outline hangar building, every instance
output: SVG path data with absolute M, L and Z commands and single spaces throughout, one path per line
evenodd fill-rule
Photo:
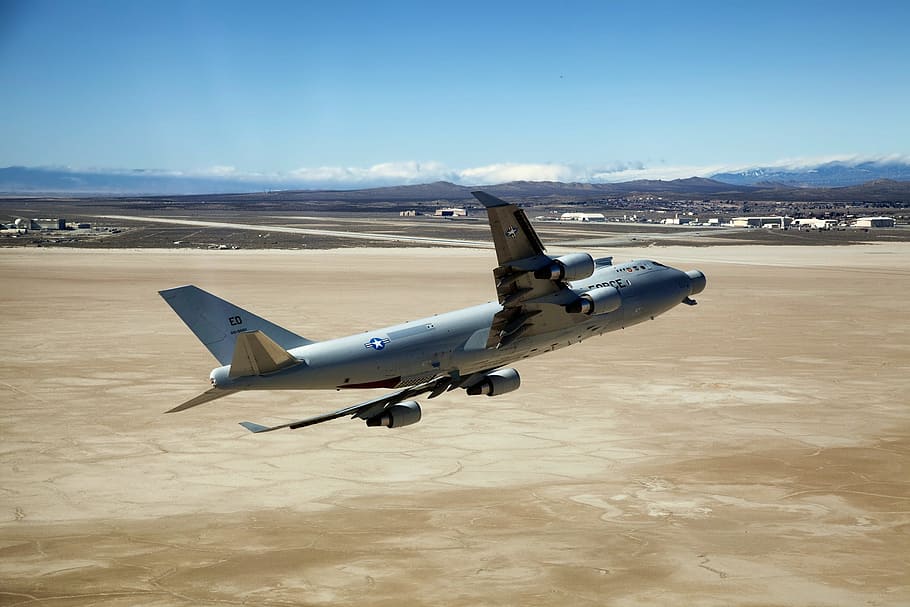
M 788 228 L 793 221 L 793 218 L 788 216 L 771 216 L 767 217 L 736 217 L 731 220 L 731 224 L 735 227 L 754 227 L 756 228 L 767 227 Z
M 569 221 L 592 222 L 605 222 L 606 220 L 605 216 L 601 213 L 568 212 L 565 212 L 560 217 L 560 221 Z
M 895 226 L 895 222 L 894 218 L 888 217 L 863 217 L 857 219 L 854 225 L 857 227 L 876 228 L 892 228 Z

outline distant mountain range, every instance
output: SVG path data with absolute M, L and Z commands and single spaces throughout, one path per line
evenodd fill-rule
M 13 166 L 0 169 L 0 193 L 13 194 L 105 195 L 127 195 L 140 194 L 175 195 L 201 193 L 219 193 L 270 189 L 270 185 L 253 182 L 240 182 L 217 177 L 200 177 L 169 174 L 164 172 L 139 170 L 129 171 L 94 172 L 52 168 L 37 168 Z
M 703 178 L 689 178 L 668 181 L 646 180 L 607 184 L 516 181 L 497 185 L 480 186 L 485 192 L 507 199 L 539 203 L 558 203 L 638 197 L 672 200 L 712 199 L 716 200 L 749 201 L 840 202 L 848 201 L 883 202 L 910 205 L 910 182 L 878 180 L 856 186 L 833 188 L 791 188 L 779 186 L 738 186 Z M 372 188 L 356 190 L 280 190 L 265 192 L 167 196 L 168 200 L 187 202 L 260 203 L 319 203 L 335 209 L 353 210 L 363 205 L 401 205 L 440 202 L 450 204 L 477 204 L 470 192 L 478 188 L 442 181 L 428 184 Z M 155 196 L 131 196 L 135 200 L 161 200 Z
M 519 181 L 481 187 L 495 195 L 508 198 L 589 200 L 601 198 L 639 196 L 749 200 L 836 201 L 848 200 L 910 202 L 910 164 L 896 161 L 867 162 L 856 163 L 831 162 L 804 169 L 757 168 L 735 173 L 716 174 L 711 179 L 695 177 L 671 180 L 640 180 L 618 183 L 575 183 Z M 231 178 L 185 176 L 153 171 L 87 172 L 48 168 L 0 167 L 0 194 L 13 195 L 90 196 L 173 196 L 228 200 L 248 198 L 252 195 L 273 200 L 369 202 L 384 201 L 470 201 L 472 187 L 442 181 L 428 184 L 370 188 L 355 190 L 323 189 L 289 190 L 287 184 Z
M 899 161 L 869 161 L 859 162 L 833 161 L 811 167 L 795 168 L 770 167 L 750 169 L 733 173 L 720 173 L 710 176 L 715 180 L 736 185 L 780 185 L 788 187 L 839 187 L 857 185 L 871 181 L 885 179 L 897 181 L 910 181 L 910 163 Z

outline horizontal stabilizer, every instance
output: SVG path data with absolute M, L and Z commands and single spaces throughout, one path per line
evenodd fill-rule
M 238 334 L 232 359 L 229 377 L 233 379 L 240 377 L 269 374 L 300 363 L 297 359 L 261 331 L 251 331 Z
M 233 393 L 233 390 L 227 390 L 216 388 L 212 388 L 166 412 L 167 413 L 172 413 L 182 411 L 229 395 Z

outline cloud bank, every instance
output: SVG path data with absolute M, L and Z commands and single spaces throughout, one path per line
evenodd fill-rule
M 851 155 L 832 156 L 817 158 L 793 158 L 760 164 L 737 164 L 677 165 L 631 161 L 592 166 L 567 163 L 523 163 L 509 162 L 462 168 L 453 168 L 437 161 L 421 162 L 417 161 L 387 162 L 365 167 L 304 167 L 285 173 L 243 175 L 239 173 L 227 175 L 222 172 L 225 167 L 216 167 L 208 176 L 230 177 L 257 181 L 270 180 L 294 186 L 351 188 L 415 184 L 446 181 L 461 185 L 480 186 L 516 181 L 550 181 L 592 183 L 610 183 L 643 179 L 656 180 L 669 180 L 693 177 L 707 177 L 720 173 L 745 171 L 759 166 L 795 170 L 835 162 L 853 165 L 866 162 L 910 164 L 910 155 L 895 154 L 875 157 Z
M 462 168 L 453 168 L 439 162 L 402 161 L 381 163 L 366 167 L 341 167 L 335 166 L 303 167 L 280 173 L 243 173 L 230 167 L 220 166 L 184 174 L 191 177 L 220 178 L 251 182 L 273 181 L 276 186 L 322 188 L 357 188 L 390 185 L 407 185 L 445 181 L 461 185 L 481 186 L 516 181 L 549 181 L 590 183 L 627 181 L 635 179 L 672 179 L 695 176 L 704 176 L 728 168 L 720 165 L 704 166 L 647 166 L 641 162 L 627 162 L 593 167 L 564 163 L 523 163 L 509 162 Z
M 785 171 L 809 170 L 834 163 L 851 166 L 869 163 L 884 165 L 900 164 L 910 166 L 910 155 L 893 154 L 886 156 L 831 156 L 819 158 L 791 158 L 758 165 L 713 164 L 709 165 L 676 165 L 638 161 L 627 161 L 596 165 L 586 165 L 554 162 L 540 163 L 508 162 L 455 169 L 437 161 L 412 161 L 384 162 L 365 167 L 335 166 L 303 167 L 284 172 L 250 172 L 228 165 L 218 165 L 199 170 L 185 171 L 149 169 L 76 169 L 68 167 L 43 167 L 35 170 L 55 174 L 57 188 L 92 191 L 106 191 L 117 186 L 108 184 L 129 183 L 128 191 L 157 191 L 165 180 L 172 185 L 170 191 L 209 191 L 213 192 L 294 189 L 334 189 L 341 190 L 388 186 L 409 185 L 446 181 L 465 186 L 483 186 L 516 181 L 558 181 L 568 183 L 609 183 L 639 180 L 669 180 L 693 177 L 710 177 L 716 174 L 745 172 L 758 168 Z M 30 171 L 22 166 L 0 169 L 10 192 L 18 187 L 15 175 L 17 170 Z

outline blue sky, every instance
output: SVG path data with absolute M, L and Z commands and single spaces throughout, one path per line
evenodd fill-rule
M 799 164 L 834 158 L 907 157 L 910 152 L 910 2 L 457 2 L 181 2 L 0 0 L 0 166 L 59 166 L 77 169 L 145 169 L 233 178 L 268 177 L 291 182 L 348 185 L 445 179 L 475 184 L 521 179 L 612 181 L 640 177 L 671 178 L 760 165 Z

